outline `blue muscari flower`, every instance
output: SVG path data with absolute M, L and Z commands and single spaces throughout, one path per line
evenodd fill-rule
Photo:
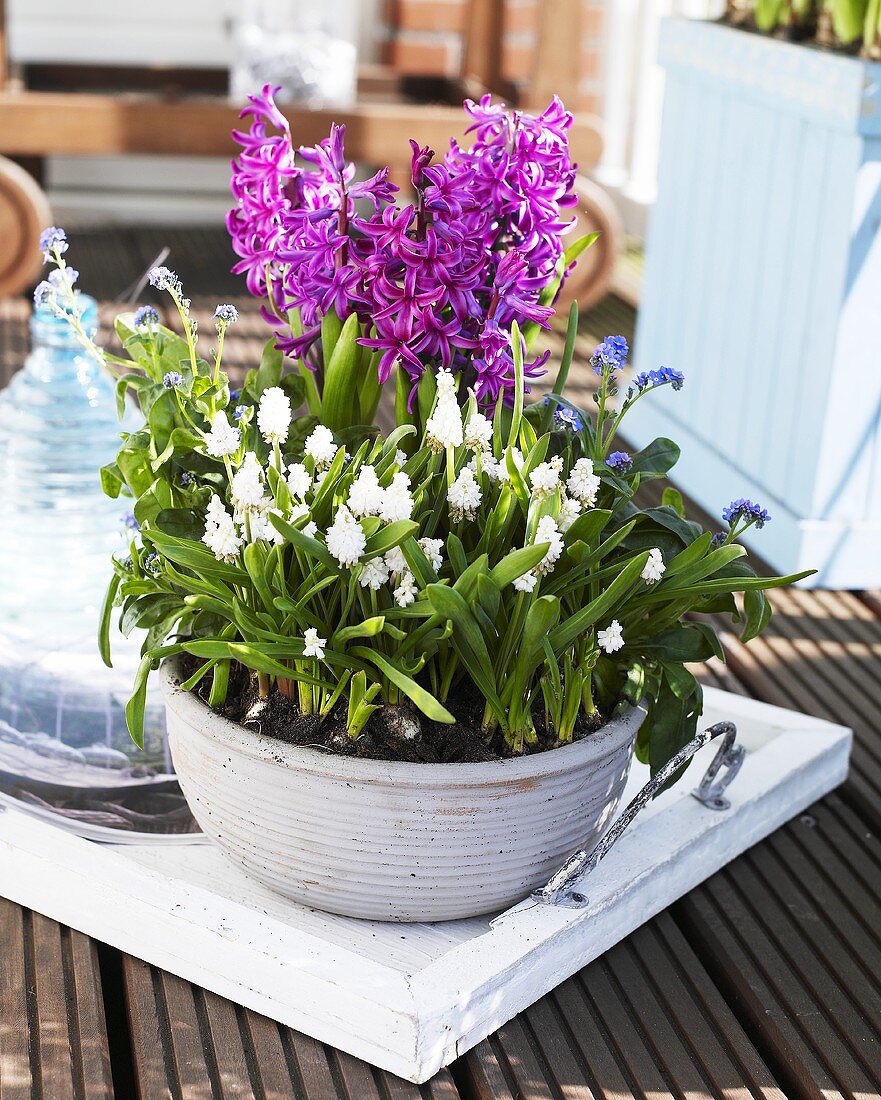
M 684 374 L 672 368 L 662 367 L 657 370 L 646 372 L 641 372 L 632 378 L 630 388 L 631 392 L 642 392 L 648 389 L 667 384 L 671 385 L 674 390 L 681 390 L 684 384 Z
M 217 305 L 214 316 L 218 329 L 222 326 L 224 327 L 235 323 L 238 318 L 238 310 L 234 305 L 230 304 Z
M 62 253 L 66 251 L 68 247 L 66 233 L 62 228 L 51 226 L 42 231 L 39 238 L 39 247 L 46 262 L 52 259 L 52 252 Z
M 607 336 L 597 347 L 590 358 L 590 362 L 596 374 L 602 376 L 605 369 L 612 372 L 623 368 L 629 353 L 628 341 L 622 336 Z
M 554 411 L 553 418 L 555 427 L 564 429 L 568 429 L 574 432 L 579 431 L 583 428 L 583 422 L 577 411 L 565 406 L 558 405 Z
M 55 297 L 55 289 L 50 281 L 44 280 L 39 283 L 35 288 L 33 297 L 35 306 L 39 308 L 49 303 Z
M 181 373 L 177 371 L 169 371 L 163 377 L 163 384 L 166 389 L 172 389 L 177 387 L 183 383 L 183 377 Z
M 150 305 L 146 305 L 138 308 L 134 314 L 133 323 L 136 329 L 159 323 L 160 318 L 158 312 L 154 306 Z
M 127 512 L 123 518 L 123 523 L 126 529 L 133 531 L 140 531 L 140 525 L 135 517 L 133 512 Z
M 617 472 L 622 473 L 629 471 L 632 466 L 632 458 L 628 453 L 621 451 L 616 451 L 609 455 L 606 460 L 606 465 Z
M 766 509 L 746 498 L 739 498 L 731 502 L 722 512 L 722 518 L 731 525 L 735 523 L 740 519 L 761 529 L 771 518 Z

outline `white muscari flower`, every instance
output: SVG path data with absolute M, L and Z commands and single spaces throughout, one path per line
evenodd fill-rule
M 552 494 L 560 484 L 560 472 L 562 468 L 562 459 L 558 456 L 547 462 L 539 463 L 529 475 L 532 488 L 536 497 L 540 498 Z
M 221 518 L 227 514 L 224 505 L 219 496 L 215 492 L 212 496 L 207 509 L 206 518 L 215 523 L 219 522 Z
M 304 634 L 304 657 L 312 657 L 320 660 L 324 658 L 325 654 L 324 646 L 326 645 L 326 639 L 319 637 L 318 632 L 316 628 L 308 628 Z
M 456 522 L 474 518 L 481 501 L 481 491 L 474 474 L 468 467 L 464 467 L 448 491 L 448 501 L 451 518 Z
M 360 469 L 357 477 L 352 484 L 349 491 L 347 504 L 352 513 L 356 516 L 372 516 L 379 513 L 384 497 L 384 491 L 380 485 L 373 465 L 363 465 Z
M 225 457 L 236 452 L 240 444 L 241 434 L 239 429 L 230 425 L 226 415 L 223 411 L 217 411 L 211 421 L 211 430 L 205 437 L 206 451 L 213 457 Z
M 517 470 L 522 470 L 525 460 L 519 448 L 515 446 L 507 449 L 498 465 L 499 472 L 498 477 L 499 481 L 505 482 L 509 480 L 509 475 L 506 460 L 506 456 L 510 453 L 513 462 Z
M 601 484 L 600 479 L 594 472 L 592 460 L 585 458 L 581 458 L 574 465 L 567 481 L 568 491 L 586 507 L 594 507 L 596 500 L 596 496 Z
M 362 587 L 377 591 L 388 581 L 390 573 L 389 568 L 382 557 L 376 556 L 364 563 L 360 577 L 359 582 Z
M 260 431 L 267 443 L 271 445 L 284 443 L 288 435 L 292 418 L 292 412 L 289 398 L 280 387 L 270 387 L 264 391 L 260 399 L 257 417 L 257 423 Z
M 245 514 L 255 515 L 263 511 L 269 505 L 269 498 L 265 495 L 263 487 L 263 471 L 254 451 L 246 453 L 242 464 L 233 476 L 231 487 L 231 500 L 236 511 Z
M 597 631 L 597 642 L 604 651 L 609 654 L 613 653 L 621 649 L 625 644 L 621 625 L 617 620 L 613 620 L 608 628 Z
M 533 592 L 538 582 L 538 577 L 534 572 L 530 571 L 513 580 L 513 587 L 519 591 L 529 593 Z
M 333 433 L 324 425 L 317 425 L 305 442 L 305 453 L 314 459 L 316 467 L 322 467 L 330 465 L 338 449 L 333 440 Z
M 261 540 L 270 542 L 276 545 L 283 545 L 285 540 L 283 535 L 274 527 L 269 518 L 269 513 L 253 515 L 250 521 L 251 542 Z M 277 509 L 271 509 L 272 514 L 282 515 Z
M 489 453 L 487 452 L 481 455 L 481 469 L 487 476 L 492 484 L 501 480 L 501 472 L 500 463 Z M 477 475 L 477 459 L 476 455 L 471 458 L 467 464 L 467 468 Z
M 391 485 L 382 491 L 379 509 L 379 517 L 386 522 L 392 522 L 410 519 L 414 506 L 414 502 L 409 490 L 410 480 L 407 474 L 398 471 L 393 477 Z
M 219 561 L 233 562 L 244 541 L 239 534 L 235 522 L 226 510 L 220 498 L 216 494 L 211 497 L 206 516 L 206 527 L 202 540 Z
M 309 509 L 307 505 L 301 502 L 294 505 L 291 511 L 290 519 L 293 522 L 305 516 L 309 515 Z M 314 537 L 317 531 L 317 524 L 313 521 L 311 521 L 302 528 L 303 533 L 310 537 Z
M 287 478 L 287 486 L 292 496 L 299 499 L 304 499 L 312 484 L 312 478 L 305 466 L 301 463 L 293 463 L 288 467 Z
M 443 549 L 443 540 L 431 538 L 422 538 L 418 540 L 418 544 L 435 572 L 438 573 L 442 567 L 443 561 L 442 551 Z
M 406 558 L 400 546 L 395 546 L 385 554 L 384 559 L 385 564 L 391 574 L 398 574 L 408 569 Z
M 666 569 L 660 549 L 656 547 L 650 550 L 648 560 L 641 574 L 642 579 L 646 581 L 648 584 L 652 584 L 660 580 Z
M 556 522 L 552 516 L 544 516 L 539 519 L 535 534 L 534 543 L 549 543 L 549 548 L 544 557 L 535 568 L 538 573 L 550 573 L 553 569 L 563 550 L 564 544 Z
M 396 602 L 400 607 L 406 607 L 415 602 L 416 596 L 418 591 L 413 574 L 406 569 L 398 578 L 398 585 L 394 590 L 393 594 Z
M 557 522 L 560 532 L 566 533 L 581 513 L 581 507 L 579 502 L 575 499 L 564 494 L 557 518 Z
M 425 436 L 427 445 L 433 450 L 441 451 L 448 447 L 457 447 L 463 443 L 463 427 L 461 410 L 456 399 L 455 384 L 452 374 L 448 370 L 442 369 L 437 374 L 437 399 L 434 410 L 426 424 Z
M 345 505 L 341 505 L 338 509 L 332 525 L 327 532 L 326 539 L 327 549 L 338 561 L 343 566 L 352 566 L 358 562 L 366 546 L 366 537 L 361 525 Z
M 491 421 L 482 413 L 475 411 L 469 418 L 464 430 L 464 441 L 467 447 L 475 451 L 488 449 L 493 436 L 493 426 Z

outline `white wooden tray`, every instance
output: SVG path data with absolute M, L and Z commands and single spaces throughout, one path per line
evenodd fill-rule
M 497 917 L 421 925 L 383 924 L 328 915 L 285 901 L 247 879 L 203 838 L 121 845 L 97 844 L 8 806 L 0 810 L 0 894 L 270 1017 L 416 1082 L 427 1078 L 843 780 L 847 770 L 852 735 L 846 728 L 708 688 L 702 727 L 726 719 L 734 722 L 747 757 L 726 793 L 731 808 L 715 812 L 690 795 L 717 751 L 713 743 L 700 750 L 684 780 L 643 809 L 604 860 L 578 883 L 587 907 L 573 908 L 527 902 Z M 647 780 L 647 769 L 634 765 L 624 804 Z

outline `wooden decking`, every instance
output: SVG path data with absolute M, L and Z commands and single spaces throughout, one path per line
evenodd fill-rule
M 457 1100 L 623 1100 L 629 1098 L 881 1098 L 881 685 L 881 598 L 875 593 L 785 591 L 772 594 L 775 615 L 766 634 L 746 648 L 726 633 L 727 665 L 705 669 L 708 682 L 853 726 L 856 735 L 851 776 L 844 786 L 740 858 L 500 1030 L 425 1086 L 409 1084 L 7 902 L 0 901 L 0 1100 L 122 1098 L 272 1098 L 276 1100 Z M 170 234 L 128 232 L 121 240 L 98 234 L 78 239 L 72 258 L 86 286 L 105 299 L 136 278 Z M 171 262 L 184 276 L 195 301 L 215 287 L 206 309 L 241 289 L 224 271 L 220 235 L 175 232 Z M 26 344 L 26 302 L 0 304 L 0 384 L 20 366 Z M 633 310 L 619 299 L 608 299 L 584 320 L 583 349 L 607 332 L 632 331 Z M 265 331 L 251 308 L 228 341 L 231 364 L 252 361 Z M 583 371 L 572 378 L 575 389 L 589 389 L 590 375 Z

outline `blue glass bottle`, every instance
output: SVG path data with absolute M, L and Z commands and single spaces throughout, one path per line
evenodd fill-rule
M 23 368 L 0 395 L 0 753 L 0 771 L 14 771 L 10 759 L 24 770 L 32 754 L 73 765 L 124 767 L 129 762 L 163 764 L 164 728 L 161 706 L 152 704 L 148 721 L 147 758 L 135 754 L 125 724 L 124 711 L 138 657 L 139 638 L 126 639 L 114 628 L 112 669 L 106 669 L 97 652 L 98 619 L 111 568 L 111 554 L 125 556 L 132 533 L 130 502 L 104 496 L 98 470 L 116 457 L 120 432 L 136 431 L 143 421 L 134 407 L 128 407 L 121 423 L 117 416 L 115 380 L 101 364 L 81 347 L 70 327 L 46 306 L 35 309 L 31 322 L 32 349 Z M 79 298 L 86 330 L 98 328 L 96 302 L 81 294 Z

